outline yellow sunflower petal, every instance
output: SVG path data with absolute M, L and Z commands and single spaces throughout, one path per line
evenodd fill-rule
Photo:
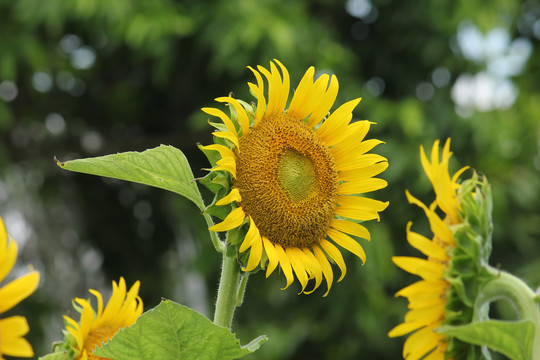
M 287 288 L 293 283 L 294 279 L 290 260 L 287 255 L 285 251 L 281 245 L 276 243 L 277 244 L 274 244 L 279 260 L 280 266 L 286 278 L 286 285 L 282 290 L 286 289 Z
M 235 145 L 238 150 L 239 146 L 238 136 L 232 133 L 228 132 L 221 131 L 217 131 L 212 133 L 214 136 L 226 139 L 230 141 Z
M 365 154 L 353 160 L 342 161 L 340 162 L 336 162 L 336 170 L 341 171 L 345 171 L 363 168 L 376 164 L 380 162 L 387 162 L 388 160 L 382 156 L 377 154 Z
M 263 243 L 262 238 L 260 238 L 253 242 L 253 243 L 250 247 L 250 252 L 248 262 L 244 270 L 245 271 L 251 271 L 256 268 L 259 264 L 260 263 L 263 249 Z
M 315 82 L 312 87 L 309 95 L 304 100 L 303 106 L 308 114 L 311 114 L 316 108 L 320 102 L 326 91 L 330 77 L 328 74 L 322 74 Z M 308 126 L 312 127 L 317 124 L 314 123 L 308 119 Z
M 423 236 L 410 230 L 413 222 L 408 222 L 406 230 L 407 234 L 407 239 L 410 245 L 419 250 L 425 255 L 429 257 L 444 261 L 450 260 L 446 252 L 445 249 Z
M 442 239 L 446 243 L 452 245 L 455 243 L 452 232 L 433 210 L 431 210 L 428 208 L 420 201 L 413 196 L 406 190 L 406 195 L 409 202 L 418 206 L 422 208 L 429 220 L 431 229 L 435 235 Z
M 409 360 L 417 360 L 422 358 L 426 354 L 430 351 L 436 348 L 441 338 L 441 336 L 435 333 L 429 328 L 423 328 L 412 334 L 408 338 L 405 342 L 403 350 L 403 355 Z
M 335 211 L 337 215 L 356 220 L 366 221 L 367 220 L 380 219 L 378 212 L 384 211 L 390 202 L 383 202 L 368 198 L 353 196 L 339 196 L 338 201 L 338 206 Z
M 322 250 L 317 246 L 316 245 L 313 249 L 314 254 L 321 267 L 322 270 L 327 283 L 327 291 L 323 296 L 324 298 L 328 294 L 332 285 L 333 281 L 333 272 L 330 264 L 326 256 Z
M 16 241 L 8 241 L 8 236 L 6 232 L 4 226 L 4 230 L 0 229 L 0 238 L 4 238 L 3 245 L 0 244 L 0 281 L 2 281 L 12 269 L 16 261 L 18 248 Z M 2 224 L 3 227 L 3 221 Z
M 98 310 L 97 308 L 97 313 L 96 317 L 99 318 L 101 318 L 103 311 L 103 299 L 101 293 L 98 292 L 98 291 L 91 289 L 88 291 L 95 296 L 97 300 Z
M 329 235 L 336 243 L 357 256 L 361 259 L 363 264 L 365 263 L 366 259 L 366 255 L 364 250 L 360 244 L 353 239 L 347 235 L 331 228 L 327 230 L 328 237 Z
M 359 168 L 351 169 L 345 171 L 341 171 L 338 176 L 341 181 L 351 181 L 363 179 L 370 178 L 379 174 L 386 170 L 388 167 L 388 162 L 381 162 L 363 168 Z
M 312 290 L 304 292 L 306 293 L 304 294 L 309 294 L 316 290 L 320 285 L 322 281 L 323 277 L 323 271 L 321 266 L 319 262 L 314 255 L 309 249 L 305 248 L 301 249 L 305 255 L 305 259 L 308 263 L 309 264 L 312 275 L 315 279 L 315 284 Z
M 362 99 L 358 98 L 343 104 L 336 109 L 317 130 L 317 135 L 323 139 L 328 146 L 333 146 L 341 139 L 347 135 L 346 130 L 352 118 L 352 112 Z
M 388 185 L 387 181 L 377 178 L 371 178 L 367 179 L 361 179 L 357 181 L 349 181 L 345 183 L 339 185 L 338 190 L 338 194 L 342 195 L 361 194 L 370 192 L 378 190 L 384 188 Z
M 22 316 L 13 316 L 0 320 L 0 349 L 3 355 L 22 357 L 32 357 L 34 353 L 31 346 L 25 338 L 21 337 L 28 333 L 29 327 L 26 318 Z
M 408 272 L 419 276 L 426 280 L 437 280 L 442 279 L 443 275 L 443 268 L 442 264 L 431 262 L 427 260 L 411 257 L 396 256 L 392 257 L 392 261 L 399 267 Z
M 363 238 L 369 241 L 371 239 L 369 231 L 363 226 L 359 224 L 349 221 L 344 220 L 332 219 L 330 225 L 330 227 L 348 234 Z
M 238 207 L 230 212 L 225 219 L 225 220 L 209 228 L 209 230 L 218 232 L 219 231 L 226 231 L 230 230 L 239 226 L 243 223 L 245 218 L 245 214 L 242 208 Z
M 281 83 L 280 96 L 279 102 L 278 100 L 277 105 L 276 111 L 280 113 L 284 111 L 289 96 L 290 84 L 290 79 L 288 71 L 282 63 L 276 59 L 273 61 L 278 64 L 281 69 L 282 77 L 283 79 Z M 275 71 L 277 72 L 277 68 Z M 271 70 L 274 71 L 274 69 Z
M 254 84 L 248 83 L 250 89 L 256 94 L 257 99 L 256 123 L 260 122 L 265 113 L 266 109 L 266 102 L 264 94 L 264 83 L 260 74 L 260 73 L 253 69 L 252 67 L 248 66 L 248 67 L 252 72 L 256 78 L 257 82 L 257 86 L 253 85 Z
M 423 293 L 432 292 L 440 293 L 445 291 L 448 285 L 449 284 L 443 279 L 434 281 L 421 280 L 406 287 L 398 291 L 395 295 L 396 297 L 399 296 L 408 297 Z
M 254 244 L 255 242 L 262 241 L 260 233 L 255 223 L 251 217 L 248 217 L 250 225 L 247 233 L 239 249 L 240 253 L 244 252 Z
M 226 205 L 236 201 L 236 202 L 240 202 L 242 199 L 238 188 L 233 188 L 228 195 L 227 195 L 216 202 L 216 205 Z
M 245 136 L 249 133 L 249 121 L 248 116 L 243 106 L 235 99 L 231 97 L 220 97 L 215 99 L 216 101 L 221 102 L 226 102 L 230 104 L 234 107 L 238 121 L 242 130 L 242 135 Z
M 217 161 L 216 164 L 219 165 L 212 169 L 212 171 L 223 170 L 227 171 L 228 172 L 236 179 L 236 162 L 234 159 L 230 158 L 225 158 Z
M 442 321 L 444 318 L 444 305 L 437 304 L 427 307 L 413 309 L 409 310 L 405 318 L 405 322 L 422 322 L 426 325 L 429 325 L 438 322 Z
M 265 252 L 268 258 L 268 265 L 266 271 L 266 277 L 268 278 L 270 275 L 275 269 L 279 263 L 279 257 L 276 250 L 274 246 L 266 237 L 262 237 L 263 242 L 264 246 Z
M 301 294 L 305 289 L 307 285 L 308 281 L 308 276 L 306 271 L 305 264 L 301 260 L 299 253 L 301 250 L 297 248 L 293 247 L 291 248 L 285 248 L 285 251 L 288 257 L 296 276 L 301 284 L 302 288 L 299 294 Z
M 30 273 L 12 281 L 0 289 L 0 314 L 12 308 L 35 291 L 39 283 L 39 272 L 34 271 Z
M 288 109 L 288 115 L 295 118 L 302 119 L 309 115 L 309 111 L 307 113 L 305 107 L 302 106 L 304 99 L 308 96 L 312 86 L 313 86 L 313 77 L 316 69 L 312 66 L 308 68 L 308 69 L 303 76 L 294 94 Z
M 368 140 L 359 142 L 359 143 L 352 146 L 341 145 L 345 143 L 343 142 L 339 143 L 331 149 L 333 155 L 336 162 L 349 162 L 361 158 L 369 151 L 379 144 L 383 144 L 384 142 L 377 139 L 370 139 Z
M 341 271 L 341 275 L 339 279 L 336 281 L 340 282 L 344 277 L 346 273 L 346 266 L 342 256 L 341 253 L 338 248 L 328 241 L 324 239 L 323 239 L 318 242 L 321 247 L 332 260 L 337 264 Z
M 270 62 L 271 72 L 261 66 L 257 66 L 258 71 L 262 73 L 266 78 L 268 82 L 269 87 L 268 94 L 268 99 L 266 111 L 266 115 L 273 115 L 278 112 L 279 102 L 281 97 L 280 93 L 282 82 L 281 77 L 274 64 Z
M 405 335 L 420 328 L 425 326 L 422 323 L 418 322 L 407 322 L 400 324 L 393 328 L 388 334 L 389 337 L 398 337 L 404 335 Z
M 222 159 L 223 158 L 229 158 L 236 159 L 236 156 L 235 156 L 233 151 L 226 147 L 222 145 L 218 144 L 210 144 L 212 145 L 203 146 L 201 149 L 218 151 Z
M 215 108 L 202 108 L 201 110 L 209 115 L 219 117 L 225 125 L 229 133 L 233 134 L 238 140 L 238 133 L 232 121 L 227 114 L 220 110 Z
M 319 123 L 328 113 L 333 105 L 338 93 L 339 86 L 338 81 L 335 75 L 332 75 L 327 90 L 323 94 L 319 102 L 315 107 L 308 120 L 308 126 L 312 127 Z

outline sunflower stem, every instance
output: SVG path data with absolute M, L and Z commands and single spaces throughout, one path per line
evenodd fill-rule
M 234 246 L 228 246 L 227 251 L 223 253 L 222 269 L 218 291 L 214 317 L 214 323 L 229 329 L 231 328 L 234 312 L 238 305 L 238 294 L 241 283 L 239 286 L 240 268 L 236 258 L 236 250 Z
M 532 321 L 535 326 L 535 335 L 533 343 L 532 355 L 532 359 L 540 359 L 540 309 L 536 299 L 537 294 L 519 278 L 509 273 L 490 267 L 489 272 L 495 277 L 486 283 L 481 289 L 476 300 L 475 308 L 480 311 L 477 312 L 476 320 L 486 320 L 489 309 L 489 303 L 501 299 L 505 299 L 511 302 L 516 310 L 520 318 Z
M 220 240 L 216 232 L 209 230 L 211 240 L 216 250 L 217 251 L 223 254 L 225 254 L 227 247 L 224 243 L 224 242 Z M 203 217 L 205 218 L 207 225 L 209 228 L 214 225 L 214 223 L 210 215 L 205 213 L 203 213 Z

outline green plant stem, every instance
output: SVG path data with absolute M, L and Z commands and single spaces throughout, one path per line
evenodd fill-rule
M 225 254 L 227 247 L 224 243 L 224 242 L 220 240 L 216 232 L 209 230 L 211 240 L 216 250 L 217 251 L 223 254 Z M 209 228 L 214 225 L 214 224 L 210 215 L 208 214 L 203 213 L 203 217 L 205 218 L 207 225 Z
M 533 342 L 532 359 L 540 359 L 540 309 L 538 304 L 535 300 L 536 295 L 534 291 L 527 286 L 521 279 L 511 274 L 494 268 L 490 268 L 490 272 L 496 277 L 489 281 L 481 288 L 476 301 L 476 309 L 480 310 L 478 317 L 486 317 L 489 310 L 489 303 L 501 299 L 506 299 L 512 303 L 519 315 L 520 319 L 524 319 L 532 321 L 535 326 L 535 337 Z
M 227 252 L 223 253 L 222 271 L 219 285 L 214 318 L 214 323 L 227 328 L 231 328 L 234 312 L 238 305 L 239 289 L 240 267 L 236 258 L 236 249 L 232 246 L 228 246 Z

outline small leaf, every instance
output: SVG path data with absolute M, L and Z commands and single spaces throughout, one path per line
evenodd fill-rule
M 472 323 L 461 326 L 456 326 L 444 325 L 438 328 L 437 331 L 448 336 L 452 336 L 469 343 L 482 346 L 486 346 L 493 350 L 497 351 L 514 360 L 530 360 L 535 332 L 535 328 L 533 322 L 528 320 L 514 321 L 489 320 L 488 321 Z
M 67 170 L 135 182 L 171 191 L 187 198 L 196 204 L 200 209 L 204 211 L 204 204 L 188 162 L 183 153 L 179 150 L 171 146 L 162 145 L 156 148 L 147 150 L 141 153 L 137 152 L 128 152 L 92 158 L 80 159 L 64 162 L 57 161 L 57 165 Z
M 267 337 L 259 337 L 243 348 L 230 330 L 214 324 L 204 316 L 191 309 L 168 300 L 164 300 L 157 307 L 144 313 L 132 326 L 118 332 L 111 341 L 93 351 L 97 356 L 119 360 L 145 360 L 149 359 L 172 360 L 221 360 L 238 359 L 257 350 L 261 343 L 265 341 Z
M 39 356 L 38 360 L 68 360 L 70 359 L 69 355 L 67 351 L 62 351 L 60 352 L 51 353 L 40 357 Z

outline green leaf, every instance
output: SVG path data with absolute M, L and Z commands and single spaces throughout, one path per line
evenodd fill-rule
M 230 330 L 214 324 L 204 316 L 193 310 L 168 300 L 164 300 L 155 308 L 146 312 L 138 319 L 134 325 L 118 332 L 111 341 L 93 351 L 96 355 L 117 360 L 146 360 L 150 359 L 171 360 L 219 360 L 238 359 L 257 350 L 262 342 L 266 341 L 266 337 L 259 337 L 246 346 L 242 347 Z
M 187 159 L 181 151 L 171 146 L 162 145 L 158 147 L 141 152 L 128 152 L 108 155 L 100 157 L 81 159 L 63 162 L 56 160 L 58 166 L 67 170 L 135 182 L 167 190 L 183 196 L 195 203 L 200 209 L 204 211 L 204 204 Z
M 58 352 L 52 353 L 39 357 L 38 360 L 69 360 L 70 358 L 67 351 L 62 351 L 64 352 Z
M 457 326 L 443 325 L 436 330 L 443 334 L 457 338 L 465 342 L 477 345 L 490 347 L 489 348 L 499 352 L 513 360 L 527 360 L 531 359 L 532 348 L 535 332 L 535 328 L 533 322 L 528 320 L 514 321 L 489 320 L 488 321 L 472 323 L 461 326 Z

